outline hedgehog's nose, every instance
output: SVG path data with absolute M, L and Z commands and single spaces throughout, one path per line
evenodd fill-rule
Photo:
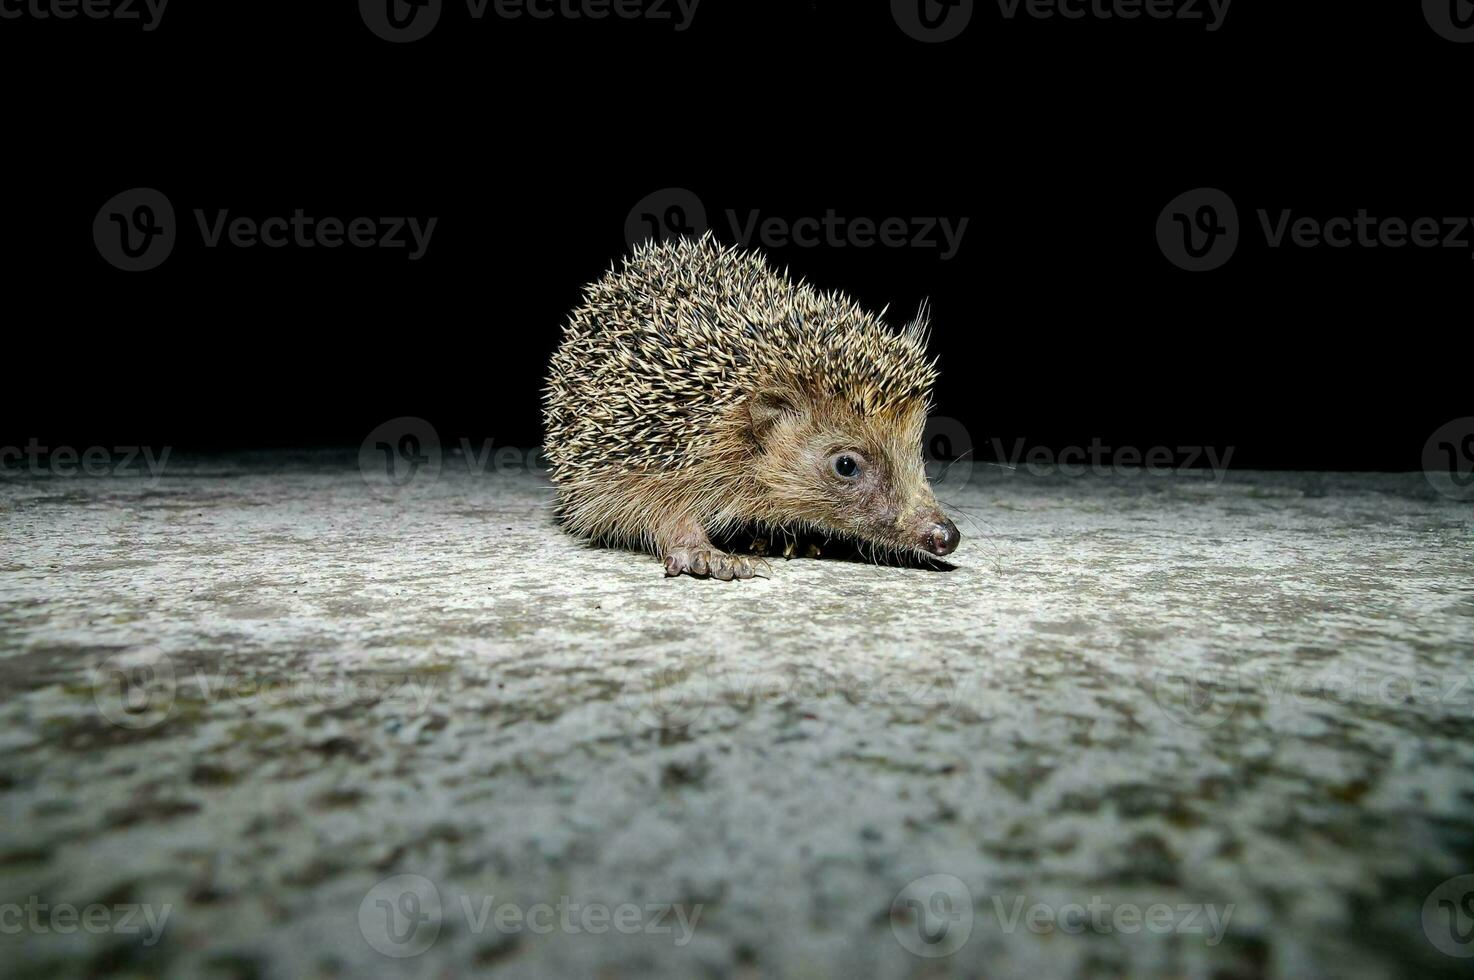
M 950 554 L 957 546 L 960 540 L 960 535 L 954 523 L 944 517 L 940 522 L 934 525 L 924 541 L 924 545 L 928 551 L 937 556 L 944 556 Z

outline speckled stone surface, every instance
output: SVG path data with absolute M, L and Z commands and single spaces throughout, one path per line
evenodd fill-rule
M 983 469 L 942 495 L 968 515 L 952 570 L 895 568 L 832 560 L 774 560 L 770 578 L 732 584 L 665 578 L 651 557 L 584 548 L 555 530 L 537 476 L 446 471 L 395 493 L 366 485 L 352 460 L 170 461 L 163 477 L 9 477 L 0 481 L 0 967 L 4 975 L 450 976 L 486 968 L 510 976 L 1369 976 L 1469 974 L 1466 951 L 1433 889 L 1474 864 L 1474 512 L 1412 475 L 1042 476 Z M 54 917 L 57 906 L 102 907 L 92 932 Z

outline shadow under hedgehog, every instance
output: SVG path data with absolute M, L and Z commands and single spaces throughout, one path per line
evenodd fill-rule
M 899 333 L 839 292 L 822 293 L 771 269 L 760 254 L 721 246 L 709 236 L 639 246 L 623 265 L 588 287 L 582 304 L 571 314 L 544 388 L 545 451 L 558 496 L 558 515 L 566 530 L 601 543 L 641 548 L 663 558 L 667 575 L 689 574 L 727 580 L 754 575 L 753 558 L 725 553 L 711 543 L 744 528 L 774 535 L 807 532 L 841 536 L 881 553 L 924 557 L 949 555 L 961 538 L 955 525 L 943 515 L 926 478 L 921 446 L 937 366 L 927 355 L 925 315 Z

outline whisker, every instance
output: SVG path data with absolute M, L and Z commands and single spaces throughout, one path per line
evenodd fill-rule
M 950 473 L 950 469 L 972 452 L 972 449 L 968 449 L 956 458 L 948 463 L 940 476 L 939 481 L 945 481 L 946 477 Z
M 941 498 L 937 498 L 944 508 L 955 511 L 957 516 L 971 522 L 975 528 L 980 527 L 989 533 L 981 534 L 981 542 L 990 555 L 995 571 L 1001 574 L 1006 553 L 1004 545 L 1001 540 L 1002 534 L 994 525 L 984 519 L 976 517 L 966 512 L 972 509 Z

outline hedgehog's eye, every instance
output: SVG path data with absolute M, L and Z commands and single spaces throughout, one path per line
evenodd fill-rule
M 851 480 L 858 477 L 862 468 L 856 457 L 847 453 L 841 453 L 831 458 L 831 467 L 834 473 L 842 479 Z

